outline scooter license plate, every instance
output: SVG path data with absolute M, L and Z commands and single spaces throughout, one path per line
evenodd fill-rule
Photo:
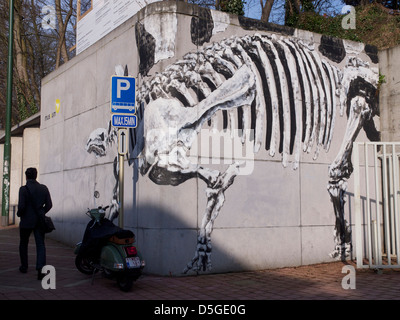
M 126 258 L 126 263 L 128 268 L 139 268 L 141 266 L 141 262 L 139 257 L 128 257 L 130 258 Z

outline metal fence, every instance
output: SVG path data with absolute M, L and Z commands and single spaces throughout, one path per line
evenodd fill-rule
M 399 213 L 400 199 L 400 175 L 399 169 L 400 149 L 400 143 L 353 143 L 353 150 L 355 218 L 357 268 L 374 268 L 378 269 L 389 268 L 400 268 L 400 217 Z
M 15 225 L 19 220 L 19 218 L 17 218 L 17 214 L 18 206 L 17 204 L 11 204 L 9 205 L 8 218 L 8 222 L 7 226 Z M 1 201 L 0 203 L 0 208 L 1 206 Z
M 16 217 L 17 217 L 16 215 L 18 207 L 18 205 L 10 205 L 9 208 L 9 225 L 15 225 L 16 223 Z

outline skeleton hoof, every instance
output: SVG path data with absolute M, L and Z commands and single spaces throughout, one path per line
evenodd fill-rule
M 335 249 L 328 255 L 333 259 L 338 260 L 342 260 L 342 261 L 349 257 L 350 257 L 351 251 L 352 251 L 352 247 L 350 243 L 347 243 L 343 245 L 336 245 Z
M 343 261 L 351 255 L 352 249 L 352 234 L 351 227 L 348 222 L 344 219 L 344 226 L 341 228 L 335 227 L 334 232 L 335 249 L 329 254 L 330 257 L 337 260 L 341 260 Z
M 197 246 L 194 257 L 187 265 L 184 269 L 183 272 L 185 274 L 190 270 L 195 272 L 202 271 L 208 271 L 212 269 L 211 258 L 211 254 L 212 248 L 210 239 L 206 239 L 203 237 L 199 237 L 198 240 Z

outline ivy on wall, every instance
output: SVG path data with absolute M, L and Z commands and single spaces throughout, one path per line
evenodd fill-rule
M 238 15 L 244 15 L 244 5 L 246 2 L 242 0 L 220 0 L 219 4 L 222 11 Z

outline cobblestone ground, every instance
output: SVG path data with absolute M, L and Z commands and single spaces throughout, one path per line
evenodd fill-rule
M 345 263 L 339 262 L 298 267 L 265 270 L 261 271 L 177 277 L 167 277 L 145 274 L 137 280 L 130 292 L 123 292 L 118 289 L 116 282 L 102 277 L 100 273 L 95 275 L 93 283 L 91 277 L 80 273 L 74 265 L 74 259 L 73 248 L 50 239 L 46 239 L 47 255 L 47 263 L 54 266 L 56 270 L 56 289 L 43 289 L 41 282 L 36 279 L 35 264 L 35 247 L 32 235 L 29 246 L 30 264 L 28 273 L 22 275 L 18 269 L 19 265 L 18 244 L 18 228 L 2 228 L 0 232 L 0 300 L 147 300 L 290 300 L 400 300 L 400 270 L 385 270 L 379 274 L 370 269 L 356 270 L 355 289 L 343 289 L 342 282 L 347 273 L 341 273 Z M 356 267 L 351 261 L 348 265 Z

